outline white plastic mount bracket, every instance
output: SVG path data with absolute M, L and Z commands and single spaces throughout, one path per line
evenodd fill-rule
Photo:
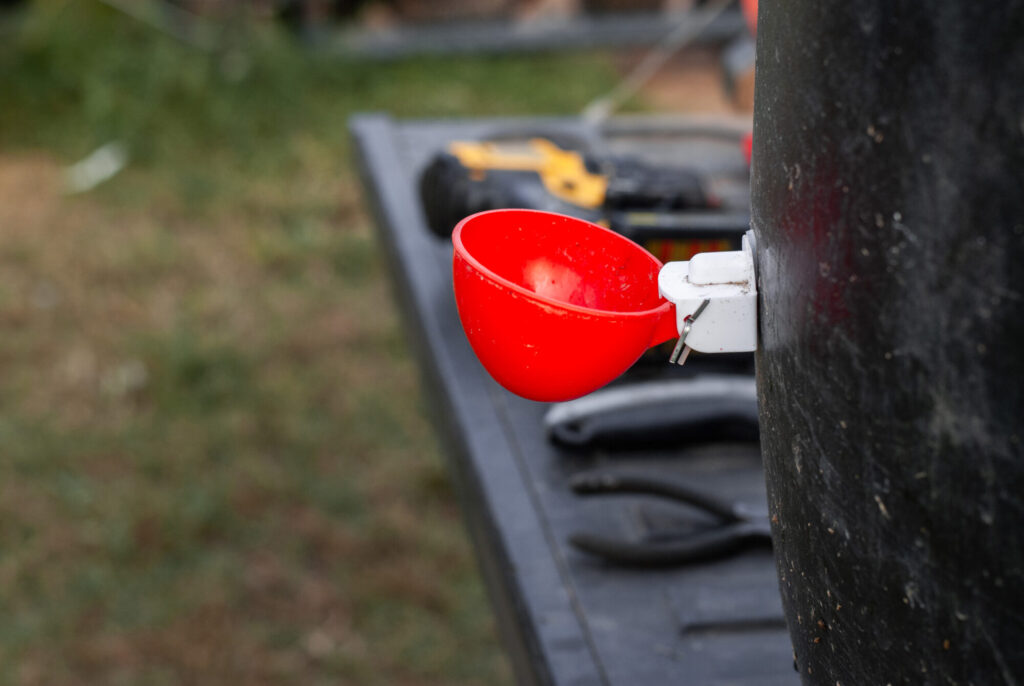
M 668 262 L 660 271 L 658 281 L 660 294 L 676 306 L 677 328 L 682 338 L 673 359 L 684 347 L 705 353 L 721 353 L 754 351 L 757 345 L 757 293 L 750 232 L 743 237 L 741 251 L 712 252 L 695 254 L 690 261 Z

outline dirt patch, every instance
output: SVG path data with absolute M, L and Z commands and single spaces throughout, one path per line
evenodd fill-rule
M 752 113 L 752 109 L 746 100 L 736 98 L 727 92 L 718 52 L 706 49 L 688 49 L 674 56 L 645 84 L 640 93 L 646 103 L 656 110 L 692 114 L 722 114 L 735 116 Z M 624 74 L 642 58 L 643 53 L 633 53 L 622 59 L 621 68 Z

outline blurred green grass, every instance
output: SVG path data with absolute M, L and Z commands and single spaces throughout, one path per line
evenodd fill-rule
M 229 51 L 201 54 L 92 0 L 38 0 L 0 44 L 0 620 L 0 684 L 496 684 L 511 680 L 434 438 L 425 420 L 417 377 L 387 288 L 352 165 L 345 119 L 355 111 L 385 110 L 399 116 L 571 113 L 612 85 L 615 74 L 606 58 L 594 54 L 464 59 L 421 58 L 392 64 L 370 64 L 311 56 L 266 23 L 244 23 L 224 38 Z M 132 158 L 126 171 L 87 195 L 62 195 L 61 168 L 111 139 L 126 142 Z

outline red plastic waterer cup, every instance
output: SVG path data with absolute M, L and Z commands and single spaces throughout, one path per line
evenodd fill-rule
M 482 212 L 463 219 L 453 231 L 454 257 L 453 272 L 455 296 L 461 322 L 475 353 L 491 375 L 509 391 L 536 401 L 562 401 L 582 396 L 605 385 L 626 370 L 650 347 L 677 336 L 674 306 L 659 296 L 657 278 L 663 264 L 641 246 L 596 224 L 563 215 L 532 210 L 510 209 Z

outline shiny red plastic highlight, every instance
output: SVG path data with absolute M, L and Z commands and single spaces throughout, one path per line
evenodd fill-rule
M 531 210 L 510 209 L 482 212 L 463 219 L 453 231 L 454 256 L 453 267 L 454 290 L 460 319 L 472 348 L 489 373 L 509 391 L 536 401 L 560 401 L 582 396 L 605 385 L 630 367 L 647 348 L 677 336 L 674 306 L 659 296 L 657 280 L 662 263 L 638 244 L 595 224 L 563 215 Z

